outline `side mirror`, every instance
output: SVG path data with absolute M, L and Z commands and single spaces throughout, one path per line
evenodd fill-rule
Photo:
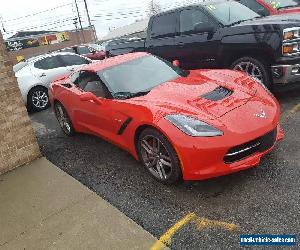
M 172 64 L 176 67 L 180 68 L 181 65 L 179 60 L 177 59 L 173 61 Z
M 205 33 L 203 32 L 214 33 L 215 31 L 215 26 L 209 25 L 211 24 L 203 23 L 199 23 L 194 26 L 194 31 L 198 33 Z
M 97 104 L 101 105 L 102 103 L 102 101 L 97 98 L 93 93 L 89 92 L 86 92 L 80 95 L 80 101 L 92 101 L 96 103 Z

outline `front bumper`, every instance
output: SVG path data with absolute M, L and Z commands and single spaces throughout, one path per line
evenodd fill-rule
M 256 152 L 240 160 L 230 163 L 225 163 L 224 158 L 232 146 L 227 145 L 223 145 L 218 148 L 209 148 L 205 150 L 195 150 L 187 152 L 185 148 L 185 155 L 181 154 L 180 160 L 183 167 L 183 178 L 186 180 L 203 180 L 221 176 L 244 170 L 253 167 L 257 166 L 260 162 L 262 157 L 271 151 L 279 140 L 283 139 L 284 135 L 279 124 L 275 129 L 277 129 L 277 134 L 273 144 L 265 150 Z M 182 149 L 176 148 L 182 152 Z
M 275 65 L 271 66 L 271 70 L 274 84 L 285 84 L 297 82 L 300 82 L 300 64 L 284 64 L 282 65 Z

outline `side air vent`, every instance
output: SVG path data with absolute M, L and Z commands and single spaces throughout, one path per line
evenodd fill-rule
M 214 89 L 214 90 L 203 95 L 200 97 L 207 99 L 207 100 L 216 101 L 221 100 L 227 97 L 232 95 L 233 93 L 233 91 L 221 86 L 218 87 Z

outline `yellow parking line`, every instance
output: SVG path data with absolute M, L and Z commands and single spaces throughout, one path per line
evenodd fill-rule
M 163 234 L 160 238 L 151 248 L 151 250 L 158 250 L 163 249 L 166 245 L 171 243 L 171 239 L 174 234 L 181 228 L 193 219 L 196 215 L 193 213 L 189 213 L 184 217 L 173 225 L 167 232 Z
M 151 248 L 151 250 L 159 250 L 164 249 L 167 245 L 171 245 L 171 239 L 176 232 L 183 227 L 188 223 L 192 221 L 192 222 L 196 224 L 197 228 L 200 230 L 207 228 L 219 228 L 224 229 L 229 231 L 233 231 L 239 229 L 239 226 L 233 223 L 228 223 L 223 221 L 215 220 L 211 220 L 203 217 L 199 217 L 194 213 L 189 213 L 184 217 L 174 224 L 167 232 L 162 235 L 159 239 Z
M 238 225 L 231 223 L 224 222 L 222 221 L 214 220 L 210 220 L 206 218 L 202 217 L 197 217 L 193 222 L 196 224 L 198 229 L 201 230 L 205 228 L 217 228 L 217 227 L 228 230 L 229 231 L 233 231 L 238 229 L 239 227 Z
M 289 112 L 289 113 L 294 114 L 300 110 L 300 103 L 299 103 L 293 107 Z

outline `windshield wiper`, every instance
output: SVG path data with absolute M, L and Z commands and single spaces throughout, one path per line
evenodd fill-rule
M 114 98 L 116 99 L 120 99 L 122 100 L 131 98 L 145 95 L 149 93 L 151 91 L 142 91 L 138 92 L 134 92 L 136 93 L 128 92 L 118 92 L 113 95 Z
M 239 24 L 246 21 L 253 20 L 251 19 L 247 19 L 243 20 L 240 20 L 232 23 L 226 26 L 231 26 Z

